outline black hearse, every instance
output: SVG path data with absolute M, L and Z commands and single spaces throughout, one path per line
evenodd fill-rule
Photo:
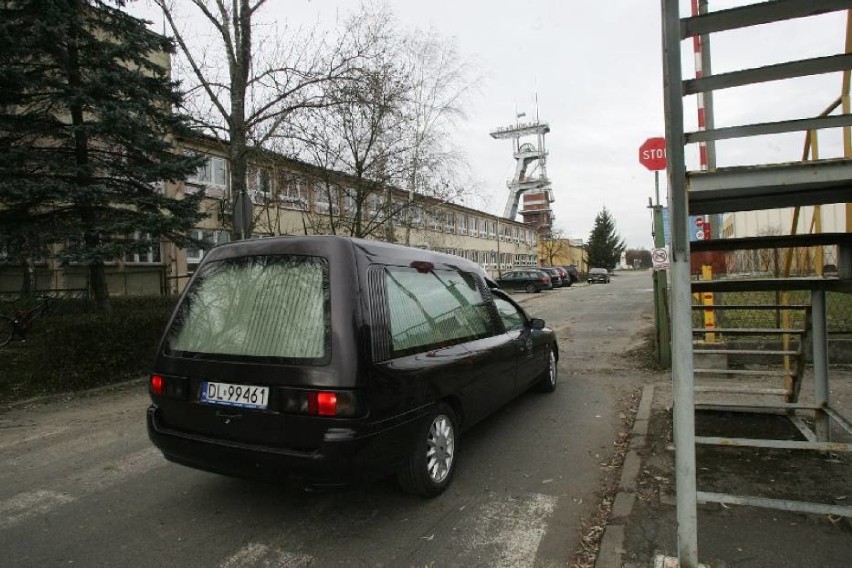
M 554 334 L 493 286 L 480 266 L 459 257 L 385 243 L 341 237 L 278 237 L 232 243 L 211 250 L 190 282 L 173 315 L 159 347 L 149 384 L 152 403 L 147 413 L 149 437 L 170 461 L 223 474 L 271 479 L 300 479 L 311 485 L 335 484 L 359 477 L 375 477 L 396 472 L 402 489 L 425 496 L 439 495 L 448 485 L 454 470 L 460 433 L 532 385 L 546 392 L 556 388 L 558 350 Z

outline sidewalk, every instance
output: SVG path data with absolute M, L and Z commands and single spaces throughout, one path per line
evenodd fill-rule
M 603 538 L 596 568 L 677 567 L 677 562 L 664 563 L 664 557 L 677 558 L 677 534 L 674 459 L 671 423 L 671 383 L 667 381 L 645 387 L 634 427 L 631 450 L 626 457 L 612 515 Z M 698 553 L 701 564 L 714 568 L 746 567 L 753 568 L 844 568 L 852 565 L 852 519 L 734 505 L 698 504 Z M 823 453 L 814 451 L 698 446 L 696 452 L 698 490 L 732 494 L 847 506 L 852 504 L 852 456 L 848 453 Z M 786 439 L 802 439 L 800 434 L 784 416 L 707 412 L 699 412 L 696 417 L 697 435 Z M 849 418 L 852 407 L 852 371 L 831 369 L 831 404 Z M 850 442 L 850 437 L 835 426 L 832 441 Z M 806 382 L 802 398 L 812 390 Z

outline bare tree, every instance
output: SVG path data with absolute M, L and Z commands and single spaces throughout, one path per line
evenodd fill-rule
M 546 236 L 539 239 L 540 247 L 543 256 L 542 260 L 546 260 L 548 266 L 553 266 L 557 258 L 568 258 L 570 249 L 570 244 L 561 231 L 556 230 Z
M 411 84 L 406 103 L 407 122 L 406 135 L 409 139 L 405 185 L 409 191 L 409 200 L 413 200 L 416 194 L 428 195 L 443 200 L 451 200 L 460 196 L 443 194 L 447 188 L 460 186 L 452 182 L 457 180 L 458 169 L 464 164 L 463 153 L 449 144 L 450 137 L 448 130 L 464 117 L 463 106 L 465 98 L 476 83 L 470 76 L 467 62 L 461 59 L 453 43 L 440 37 L 433 31 L 422 33 L 415 31 L 407 40 L 404 54 L 411 69 L 410 78 Z M 411 218 L 413 208 L 408 207 L 405 218 L 405 244 L 410 244 Z
M 371 52 L 349 82 L 325 83 L 327 107 L 300 114 L 298 132 L 286 134 L 283 138 L 300 141 L 294 151 L 300 158 L 331 172 L 320 180 L 316 189 L 321 205 L 321 214 L 310 216 L 313 231 L 376 237 L 396 240 L 398 227 L 404 229 L 404 242 L 409 243 L 411 229 L 442 203 L 459 199 L 468 189 L 458 181 L 458 171 L 464 162 L 462 153 L 449 145 L 449 129 L 455 120 L 463 116 L 461 103 L 472 82 L 467 81 L 466 65 L 460 61 L 454 47 L 434 34 L 400 34 L 390 13 L 384 9 L 367 14 L 352 30 L 362 36 L 358 44 L 371 46 Z M 407 196 L 393 188 L 408 189 Z M 346 181 L 335 171 L 349 176 Z
M 195 106 L 194 119 L 205 132 L 228 142 L 232 196 L 245 194 L 249 155 L 252 149 L 263 147 L 297 111 L 325 106 L 323 83 L 347 80 L 358 62 L 369 49 L 358 40 L 370 36 L 351 34 L 345 29 L 335 37 L 312 30 L 302 33 L 267 25 L 264 34 L 258 23 L 258 13 L 267 0 L 191 0 L 195 12 L 200 14 L 208 30 L 196 29 L 192 38 L 181 23 L 181 15 L 174 0 L 153 0 L 162 11 L 180 49 L 187 71 L 181 77 Z M 360 18 L 357 14 L 349 23 L 357 27 Z M 228 63 L 223 69 L 222 60 Z

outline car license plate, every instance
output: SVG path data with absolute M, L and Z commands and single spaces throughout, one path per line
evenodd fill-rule
M 200 397 L 201 402 L 212 404 L 258 409 L 266 409 L 268 405 L 269 393 L 269 387 L 212 382 L 203 382 Z

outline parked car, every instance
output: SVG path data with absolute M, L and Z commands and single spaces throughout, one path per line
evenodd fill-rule
M 557 288 L 565 286 L 565 280 L 563 280 L 562 273 L 558 268 L 554 267 L 542 267 L 540 270 L 544 271 L 550 276 L 553 288 Z
M 602 283 L 610 283 L 610 275 L 607 269 L 603 268 L 591 268 L 589 272 L 588 280 L 589 284 L 597 282 Z
M 404 490 L 429 497 L 445 491 L 456 469 L 459 435 L 530 386 L 549 392 L 556 388 L 558 349 L 553 331 L 541 319 L 531 318 L 491 281 L 479 265 L 458 257 L 379 242 L 338 237 L 285 237 L 236 242 L 217 247 L 208 252 L 177 306 L 158 348 L 149 382 L 148 436 L 172 462 L 217 473 L 276 480 L 295 479 L 307 484 L 337 484 L 357 478 L 381 477 L 394 472 Z
M 570 276 L 565 268 L 561 266 L 554 266 L 559 271 L 562 282 L 562 286 L 565 287 L 571 286 L 572 282 Z
M 500 288 L 508 290 L 524 290 L 529 293 L 538 292 L 545 289 L 552 289 L 553 285 L 551 277 L 545 272 L 538 269 L 521 269 L 503 273 L 495 282 Z
M 578 269 L 573 265 L 569 265 L 563 267 L 569 275 L 570 280 L 569 286 L 574 283 L 580 282 L 580 275 Z

